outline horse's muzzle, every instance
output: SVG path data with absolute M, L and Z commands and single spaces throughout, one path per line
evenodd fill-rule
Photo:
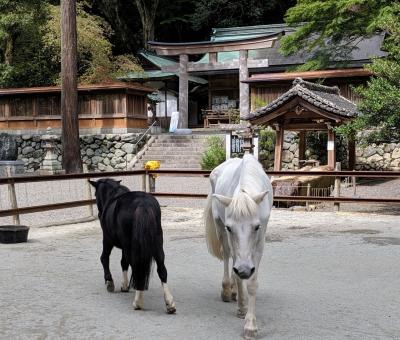
M 255 267 L 240 266 L 236 267 L 234 265 L 233 270 L 240 279 L 248 279 L 251 277 L 255 270 Z

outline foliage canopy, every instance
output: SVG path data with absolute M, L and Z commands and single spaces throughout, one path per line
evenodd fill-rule
M 353 135 L 362 130 L 370 130 L 358 136 L 365 141 L 400 141 L 400 1 L 378 0 L 298 0 L 297 5 L 288 10 L 285 19 L 291 25 L 299 25 L 298 29 L 291 35 L 284 37 L 281 42 L 281 48 L 284 54 L 289 55 L 303 51 L 313 52 L 312 58 L 301 68 L 304 70 L 325 68 L 340 57 L 345 58 L 355 47 L 350 43 L 383 31 L 386 35 L 383 47 L 388 54 L 385 59 L 374 59 L 370 65 L 366 66 L 373 74 L 366 87 L 359 87 L 357 90 L 361 97 L 359 108 L 360 116 L 349 124 L 337 129 L 339 133 L 346 135 Z

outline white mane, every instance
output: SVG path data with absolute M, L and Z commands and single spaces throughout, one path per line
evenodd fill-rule
M 250 195 L 254 195 L 259 193 L 266 187 L 265 180 L 265 176 L 262 176 L 264 171 L 258 161 L 251 155 L 245 155 L 242 160 L 239 183 L 239 191 L 232 197 L 232 201 L 229 207 L 229 211 L 232 215 L 233 218 L 236 218 L 255 215 L 258 209 L 258 205 L 253 200 Z

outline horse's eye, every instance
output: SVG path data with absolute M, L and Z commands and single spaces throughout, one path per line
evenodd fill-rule
M 232 231 L 231 227 L 227 226 L 226 227 L 227 231 L 230 232 Z
M 255 231 L 258 231 L 260 229 L 260 225 L 259 225 L 255 227 Z

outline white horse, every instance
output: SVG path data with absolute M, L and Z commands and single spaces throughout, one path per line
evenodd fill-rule
M 244 335 L 246 339 L 255 339 L 257 332 L 255 309 L 256 290 L 258 285 L 257 280 L 259 265 L 263 252 L 266 229 L 273 202 L 271 182 L 259 162 L 251 155 L 245 155 L 243 159 L 235 158 L 226 161 L 214 169 L 210 174 L 211 192 L 208 197 L 205 212 L 206 238 L 208 249 L 211 254 L 224 262 L 224 270 L 221 295 L 223 301 L 237 300 L 238 304 L 237 317 L 245 318 Z M 233 258 L 233 269 L 232 276 L 229 275 L 229 259 Z M 243 280 L 247 280 L 247 287 L 248 297 L 243 288 Z

